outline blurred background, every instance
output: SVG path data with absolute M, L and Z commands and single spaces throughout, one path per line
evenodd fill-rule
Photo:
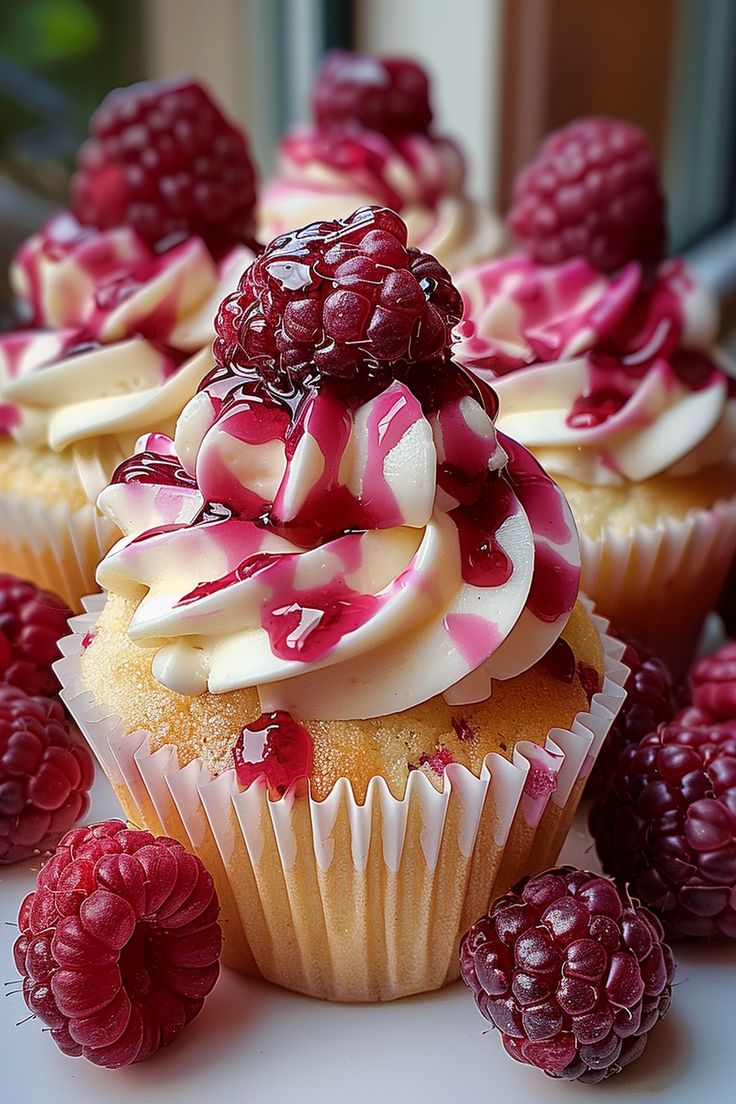
M 207 81 L 228 110 L 247 127 L 263 179 L 271 171 L 276 143 L 287 126 L 307 116 L 311 82 L 324 50 L 336 46 L 417 57 L 432 73 L 436 126 L 457 136 L 467 152 L 472 192 L 494 208 L 505 211 L 513 177 L 546 131 L 582 114 L 603 113 L 629 118 L 647 129 L 661 160 L 670 201 L 671 245 L 687 254 L 701 278 L 722 297 L 729 327 L 736 327 L 736 8 L 734 0 L 203 0 L 5 0 L 0 5 L 0 262 L 4 273 L 12 251 L 47 210 L 64 203 L 73 154 L 85 135 L 90 113 L 110 88 L 144 78 L 189 72 Z

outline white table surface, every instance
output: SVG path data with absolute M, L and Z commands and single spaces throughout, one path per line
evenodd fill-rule
M 247 1104 L 289 1104 L 293 1101 L 326 1103 L 372 1101 L 426 1104 L 506 1102 L 534 1104 L 567 1100 L 579 1104 L 613 1098 L 685 1104 L 727 1100 L 733 1091 L 736 1014 L 736 948 L 686 946 L 677 951 L 679 965 L 672 1011 L 653 1033 L 643 1058 L 625 1073 L 598 1086 L 571 1085 L 553 1081 L 508 1059 L 493 1031 L 476 1010 L 469 992 L 460 982 L 440 992 L 384 1005 L 333 1005 L 300 996 L 224 971 L 201 1013 L 176 1044 L 139 1066 L 111 1072 L 61 1054 L 34 1019 L 16 1026 L 28 1013 L 19 994 L 0 999 L 0 1103 L 5 1104 L 196 1104 L 238 1101 Z M 0 869 L 0 976 L 3 981 L 14 978 L 11 950 L 16 931 L 13 925 L 22 896 L 32 889 L 37 863 Z M 580 865 L 596 865 L 581 816 L 566 844 L 562 858 Z M 116 802 L 104 778 L 97 778 L 89 821 L 120 815 Z

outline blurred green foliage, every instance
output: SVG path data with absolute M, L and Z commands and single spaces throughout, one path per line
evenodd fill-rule
M 139 79 L 144 75 L 141 39 L 141 0 L 4 0 L 0 5 L 0 172 L 40 192 L 53 195 L 63 183 L 76 149 L 85 136 L 90 114 L 110 88 Z

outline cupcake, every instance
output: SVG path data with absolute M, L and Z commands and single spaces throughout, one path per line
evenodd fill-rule
M 399 212 L 408 226 L 410 244 L 434 254 L 451 271 L 497 253 L 501 243 L 501 227 L 494 217 L 465 193 L 465 169 L 462 155 L 454 140 L 433 134 L 427 73 L 414 62 L 404 59 L 384 59 L 335 50 L 323 60 L 312 95 L 313 123 L 291 130 L 280 143 L 278 175 L 263 190 L 259 208 L 260 236 L 265 242 L 305 222 L 345 216 L 362 204 L 381 204 Z
M 623 697 L 620 646 L 602 634 L 602 622 L 578 600 L 579 546 L 563 494 L 526 450 L 494 430 L 495 396 L 451 359 L 450 336 L 462 305 L 447 273 L 433 257 L 406 246 L 406 226 L 391 210 L 363 207 L 344 220 L 316 223 L 278 239 L 256 260 L 217 314 L 214 369 L 181 414 L 174 438 L 146 436 L 100 496 L 100 510 L 124 534 L 99 565 L 98 579 L 105 593 L 89 600 L 57 667 L 66 702 L 96 752 L 130 820 L 183 841 L 203 858 L 218 883 L 228 963 L 300 992 L 336 1000 L 386 1000 L 439 987 L 457 976 L 458 939 L 494 894 L 556 858 L 587 775 Z
M 0 336 L 0 570 L 19 573 L 61 594 L 74 609 L 94 585 L 94 567 L 115 538 L 115 530 L 95 507 L 96 497 L 143 432 L 156 428 L 172 433 L 176 418 L 211 365 L 212 319 L 217 306 L 253 256 L 254 173 L 244 136 L 226 120 L 201 86 L 189 81 L 143 84 L 111 93 L 91 119 L 91 136 L 79 152 L 70 208 L 55 215 L 18 250 L 10 272 L 23 328 Z
M 682 672 L 692 652 L 706 615 L 715 604 L 736 544 L 736 407 L 732 369 L 716 347 L 717 309 L 679 257 L 664 257 L 665 207 L 653 154 L 643 133 L 629 124 L 589 118 L 548 137 L 535 162 L 518 177 L 510 222 L 525 251 L 467 271 L 458 279 L 465 305 L 456 357 L 496 390 L 500 405 L 498 426 L 530 449 L 565 492 L 582 536 L 582 588 L 619 631 L 643 642 Z

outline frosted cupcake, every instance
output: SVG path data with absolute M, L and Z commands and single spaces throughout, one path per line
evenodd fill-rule
M 561 492 L 523 448 L 494 430 L 495 398 L 450 359 L 450 332 L 460 313 L 460 297 L 436 259 L 406 247 L 406 227 L 392 211 L 365 207 L 344 220 L 315 224 L 273 241 L 218 312 L 215 368 L 181 415 L 174 439 L 147 436 L 100 497 L 100 508 L 124 533 L 99 566 L 98 578 L 105 591 L 77 621 L 58 669 L 67 703 L 93 746 L 131 820 L 179 838 L 203 857 L 218 882 L 229 963 L 304 993 L 340 1000 L 389 999 L 438 987 L 457 976 L 457 942 L 480 905 L 526 870 L 544 866 L 557 855 L 588 771 L 622 699 L 620 647 L 601 634 L 601 623 L 578 602 L 579 549 L 574 524 Z
M 246 142 L 197 83 L 143 84 L 111 93 L 92 118 L 90 138 L 80 151 L 70 210 L 58 213 L 19 249 L 10 272 L 23 328 L 0 337 L 0 569 L 25 575 L 63 595 L 74 608 L 93 585 L 95 566 L 114 538 L 114 530 L 93 505 L 97 496 L 142 432 L 156 428 L 171 432 L 181 410 L 211 366 L 212 319 L 217 306 L 253 256 L 254 176 Z
M 736 406 L 730 367 L 716 347 L 717 315 L 715 305 L 678 258 L 664 258 L 664 205 L 654 158 L 643 134 L 627 124 L 595 119 L 581 121 L 547 139 L 537 159 L 518 179 L 510 223 L 527 251 L 465 272 L 459 280 L 465 307 L 455 354 L 462 363 L 495 387 L 500 403 L 499 426 L 530 449 L 565 491 L 581 533 L 583 553 L 582 588 L 620 631 L 643 641 L 681 670 L 690 656 L 705 615 L 714 605 L 736 545 Z
M 324 59 L 312 95 L 313 123 L 293 129 L 280 143 L 278 176 L 263 190 L 259 211 L 260 236 L 266 241 L 299 225 L 315 220 L 346 216 L 360 205 L 374 203 L 399 211 L 408 227 L 410 244 L 434 254 L 451 271 L 497 253 L 502 237 L 499 221 L 466 195 L 464 158 L 454 140 L 433 134 L 427 75 L 420 66 L 406 59 L 383 59 L 335 50 Z

